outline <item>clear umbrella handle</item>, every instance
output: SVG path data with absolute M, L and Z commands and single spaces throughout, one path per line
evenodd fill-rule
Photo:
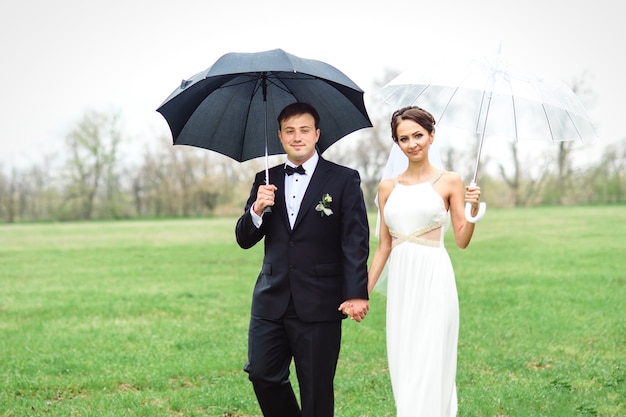
M 476 215 L 474 217 L 472 214 L 472 204 L 470 203 L 466 203 L 465 208 L 465 216 L 467 221 L 473 223 L 475 223 L 483 217 L 486 211 L 486 203 L 484 202 L 480 202 L 478 211 Z M 475 182 L 471 182 L 470 186 L 475 186 L 476 184 Z

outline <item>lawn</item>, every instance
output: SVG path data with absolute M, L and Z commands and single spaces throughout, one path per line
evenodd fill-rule
M 262 246 L 242 251 L 234 241 L 235 218 L 224 218 L 151 221 L 0 225 L 0 416 L 173 416 L 260 417 L 251 385 L 242 369 L 246 358 L 246 338 L 251 290 L 262 260 Z M 460 417 L 626 416 L 626 206 L 491 209 L 479 224 L 472 244 L 465 251 L 453 247 L 451 232 L 445 237 L 456 271 L 461 311 L 461 324 L 457 379 Z M 345 322 L 343 344 L 336 384 L 336 417 L 395 417 L 385 354 L 385 297 L 377 293 L 372 296 L 370 313 L 363 323 Z

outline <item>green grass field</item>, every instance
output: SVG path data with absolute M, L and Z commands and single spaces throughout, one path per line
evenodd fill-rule
M 185 220 L 0 225 L 0 416 L 247 416 L 261 416 L 250 383 L 242 370 L 246 357 L 246 338 L 251 290 L 260 266 L 262 245 L 244 252 L 234 241 L 235 218 Z M 465 251 L 454 248 L 450 231 L 446 241 L 456 270 L 461 312 L 458 370 L 459 417 L 626 416 L 626 206 L 514 209 L 491 209 L 479 224 L 472 244 Z M 336 386 L 337 417 L 393 417 L 395 413 L 386 364 L 385 339 L 385 298 L 377 293 L 372 296 L 370 313 L 363 323 L 346 321 Z

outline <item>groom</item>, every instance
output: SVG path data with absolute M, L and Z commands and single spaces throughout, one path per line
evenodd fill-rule
M 248 341 L 248 361 L 244 369 L 248 373 L 264 417 L 332 417 L 334 413 L 334 397 L 333 382 L 340 349 L 342 312 L 337 309 L 346 300 L 352 308 L 350 317 L 360 322 L 368 312 L 367 263 L 369 251 L 369 228 L 358 172 L 325 160 L 316 151 L 316 144 L 320 136 L 319 116 L 315 108 L 305 103 L 292 103 L 283 109 L 278 118 L 279 127 L 278 136 L 287 155 L 287 163 L 269 169 L 270 185 L 264 185 L 264 172 L 257 173 L 244 213 L 235 226 L 237 243 L 246 250 L 264 238 L 265 254 L 261 270 L 254 287 Z M 289 369 L 293 358 L 300 390 L 300 408 L 289 379 Z M 266 207 L 271 207 L 271 212 L 265 212 Z

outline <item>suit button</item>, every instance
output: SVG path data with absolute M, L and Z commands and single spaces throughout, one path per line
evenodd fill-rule
M 289 271 L 293 271 L 295 268 L 293 265 L 289 265 Z
M 290 248 L 291 247 L 295 246 L 294 242 L 292 241 L 290 241 L 289 244 Z

